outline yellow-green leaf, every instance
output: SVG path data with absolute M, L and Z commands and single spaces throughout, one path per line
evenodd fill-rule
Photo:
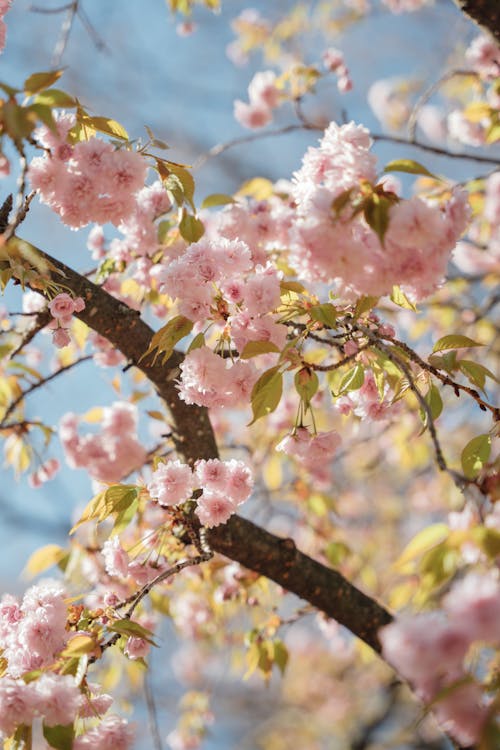
M 203 235 L 205 230 L 203 222 L 197 217 L 192 215 L 185 209 L 183 209 L 179 229 L 182 236 L 188 243 L 196 243 Z
M 25 567 L 25 571 L 31 576 L 35 576 L 52 566 L 60 563 L 67 555 L 67 551 L 58 545 L 53 544 L 49 544 L 35 551 L 30 557 Z
M 339 386 L 338 395 L 351 391 L 360 389 L 364 382 L 364 366 L 358 363 L 343 376 Z
M 455 334 L 447 335 L 439 339 L 435 344 L 432 351 L 436 353 L 444 350 L 465 348 L 483 346 L 483 344 L 477 342 L 467 336 Z
M 74 724 L 49 726 L 43 723 L 43 734 L 45 739 L 51 747 L 57 750 L 71 750 L 73 746 L 74 732 Z
M 24 83 L 24 91 L 29 95 L 35 94 L 48 88 L 51 86 L 62 76 L 64 69 L 60 69 L 54 71 L 35 73 L 29 76 Z
M 201 205 L 201 209 L 208 208 L 235 203 L 235 201 L 233 197 L 229 195 L 220 193 L 211 194 L 204 199 Z
M 403 567 L 408 563 L 439 544 L 446 539 L 449 533 L 449 527 L 443 523 L 438 523 L 427 527 L 421 531 L 409 542 L 396 562 L 394 566 L 398 569 Z
M 83 634 L 77 634 L 69 639 L 62 653 L 62 657 L 78 657 L 83 655 L 92 653 L 95 651 L 97 644 L 95 638 L 89 635 Z
M 240 359 L 249 359 L 264 353 L 279 353 L 280 351 L 279 347 L 271 341 L 248 341 L 240 354 Z
M 413 311 L 417 311 L 417 307 L 414 303 L 410 301 L 403 291 L 401 290 L 399 286 L 393 286 L 392 292 L 390 296 L 391 301 L 395 304 L 405 309 L 409 309 Z
M 384 172 L 392 172 L 394 171 L 427 176 L 437 180 L 441 179 L 431 172 L 424 166 L 418 162 L 410 159 L 399 159 L 389 162 L 384 168 Z
M 193 327 L 193 322 L 181 315 L 177 315 L 158 331 L 153 335 L 150 345 L 148 349 L 141 358 L 142 359 L 156 351 L 153 360 L 153 364 L 156 362 L 158 355 L 163 353 L 162 363 L 165 363 L 171 355 L 176 344 L 183 338 L 190 333 Z
M 37 94 L 33 101 L 37 104 L 41 104 L 58 108 L 71 108 L 76 106 L 76 101 L 72 96 L 61 90 L 55 88 L 51 89 L 50 88 Z
M 279 369 L 279 365 L 269 369 L 263 373 L 254 385 L 251 396 L 251 402 L 253 415 L 252 424 L 260 418 L 266 416 L 277 408 L 282 395 L 283 385 L 283 377 Z
M 128 133 L 122 125 L 113 119 L 99 116 L 92 116 L 84 115 L 80 120 L 81 124 L 87 127 L 89 126 L 96 131 L 102 132 L 113 137 L 125 140 L 129 139 Z
M 487 434 L 482 434 L 469 441 L 463 450 L 461 456 L 461 462 L 463 471 L 466 477 L 472 479 L 478 475 L 489 458 L 491 451 L 491 437 Z

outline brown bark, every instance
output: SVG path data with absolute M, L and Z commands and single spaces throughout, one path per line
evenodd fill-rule
M 495 39 L 500 43 L 500 0 L 455 0 L 456 5 L 467 15 L 486 30 L 490 32 Z
M 29 244 L 14 238 L 9 244 L 13 252 L 19 251 L 32 265 L 36 264 L 43 275 L 64 286 L 85 300 L 86 306 L 78 317 L 122 352 L 129 362 L 145 374 L 167 406 L 172 422 L 173 434 L 178 452 L 187 461 L 214 458 L 218 455 L 216 442 L 206 409 L 187 405 L 179 398 L 175 384 L 183 354 L 175 352 L 163 366 L 160 357 L 154 365 L 150 356 L 141 360 L 142 356 L 149 346 L 153 332 L 138 313 L 62 263 Z M 336 620 L 377 651 L 381 651 L 377 633 L 378 629 L 392 620 L 391 614 L 375 601 L 356 588 L 338 572 L 321 564 L 299 551 L 291 539 L 280 539 L 244 518 L 233 516 L 228 523 L 212 530 L 208 538 L 214 550 L 271 579 Z

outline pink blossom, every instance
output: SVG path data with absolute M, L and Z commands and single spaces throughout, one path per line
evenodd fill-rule
M 500 642 L 500 630 L 498 626 L 500 619 L 500 583 L 493 573 L 482 575 L 475 573 L 469 573 L 465 578 L 455 584 L 443 600 L 445 610 L 453 621 L 460 622 L 471 640 L 483 640 L 494 643 Z
M 236 506 L 229 498 L 222 494 L 217 492 L 209 492 L 204 490 L 203 495 L 198 499 L 197 503 L 196 513 L 202 525 L 209 528 L 225 523 L 236 510 Z
M 262 106 L 271 109 L 275 108 L 279 104 L 280 96 L 280 92 L 276 85 L 276 74 L 271 71 L 257 72 L 248 86 L 249 99 L 251 105 Z
M 234 118 L 243 126 L 250 129 L 257 129 L 263 127 L 272 121 L 272 111 L 267 105 L 259 103 L 251 103 L 247 104 L 237 99 L 234 103 Z
M 115 535 L 106 540 L 102 548 L 102 554 L 104 558 L 106 572 L 111 576 L 126 578 L 128 575 L 128 569 L 129 559 L 128 555 L 122 547 L 119 538 Z
M 146 657 L 150 649 L 150 644 L 144 639 L 136 636 L 132 636 L 127 639 L 127 642 L 124 649 L 124 653 L 132 660 L 140 659 Z
M 159 464 L 147 486 L 149 492 L 152 498 L 157 500 L 159 504 L 165 507 L 178 505 L 184 502 L 190 498 L 194 489 L 194 481 L 192 472 L 190 466 L 182 463 L 178 460 L 173 460 L 166 463 Z
M 34 684 L 36 691 L 38 712 L 43 716 L 45 724 L 49 726 L 64 725 L 72 723 L 77 713 L 81 700 L 80 690 L 75 683 L 74 678 L 68 675 L 57 675 L 47 671 L 39 677 Z
M 229 473 L 227 463 L 218 459 L 212 459 L 208 460 L 198 460 L 195 465 L 196 476 L 199 483 L 199 487 L 211 492 L 224 492 L 227 487 L 229 479 Z
M 253 485 L 253 477 L 250 468 L 243 462 L 232 458 L 230 461 L 225 462 L 228 474 L 228 482 L 226 486 L 226 491 L 228 496 L 235 505 L 239 505 L 247 500 L 252 491 Z
M 322 61 L 325 68 L 329 71 L 334 71 L 341 66 L 344 65 L 344 58 L 342 52 L 334 48 L 327 48 L 322 54 Z
M 0 732 L 4 738 L 13 734 L 17 727 L 24 724 L 30 725 L 35 714 L 37 702 L 35 693 L 31 684 L 26 684 L 21 680 L 16 680 L 4 675 L 0 681 Z
M 126 720 L 113 715 L 104 718 L 98 726 L 79 736 L 73 742 L 73 750 L 128 750 L 132 745 L 134 738 L 134 733 L 133 729 Z
M 493 38 L 485 34 L 482 34 L 474 39 L 469 46 L 465 54 L 467 60 L 484 81 L 493 80 L 500 76 L 500 48 Z
M 59 293 L 49 304 L 49 311 L 54 318 L 65 318 L 72 315 L 75 311 L 75 302 L 69 294 L 65 293 Z

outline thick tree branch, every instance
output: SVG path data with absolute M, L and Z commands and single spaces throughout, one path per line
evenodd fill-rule
M 456 5 L 466 14 L 472 18 L 477 23 L 489 31 L 495 38 L 500 43 L 500 5 L 499 0 L 455 0 Z
M 188 461 L 213 458 L 218 456 L 217 446 L 206 409 L 187 405 L 179 398 L 175 384 L 183 354 L 175 352 L 165 364 L 153 364 L 151 357 L 140 359 L 150 344 L 153 332 L 136 312 L 73 270 L 24 241 L 14 238 L 8 243 L 13 253 L 20 253 L 48 279 L 67 288 L 76 296 L 81 296 L 86 302 L 85 310 L 78 314 L 79 318 L 120 350 L 129 361 L 146 375 L 168 407 L 173 426 L 177 451 Z M 292 540 L 279 538 L 241 517 L 233 516 L 228 523 L 212 530 L 209 535 L 209 543 L 214 550 L 275 581 L 289 591 L 304 599 L 343 625 L 377 651 L 381 651 L 377 633 L 378 629 L 392 620 L 392 616 L 374 600 L 361 592 L 336 571 L 330 569 L 297 550 Z

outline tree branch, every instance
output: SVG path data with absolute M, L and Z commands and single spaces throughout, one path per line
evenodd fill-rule
M 119 349 L 130 362 L 145 374 L 167 406 L 171 417 L 177 451 L 187 461 L 192 463 L 198 459 L 216 458 L 219 454 L 206 408 L 187 405 L 179 398 L 175 382 L 184 355 L 175 351 L 165 364 L 153 363 L 151 356 L 140 359 L 150 344 L 153 332 L 135 311 L 59 261 L 21 239 L 13 238 L 9 243 L 14 251 L 22 254 L 33 265 L 35 261 L 43 276 L 57 284 L 62 284 L 76 296 L 80 296 L 86 301 L 86 308 L 76 316 Z M 281 539 L 243 518 L 234 515 L 228 523 L 211 530 L 208 535 L 209 544 L 216 551 L 252 570 L 270 578 L 289 591 L 304 599 L 346 627 L 379 653 L 378 629 L 392 620 L 392 615 L 372 599 L 357 589 L 338 572 L 327 567 L 300 552 L 291 539 Z
M 482 26 L 489 31 L 498 42 L 500 42 L 500 3 L 496 0 L 454 0 L 459 9 L 474 20 L 478 24 Z

